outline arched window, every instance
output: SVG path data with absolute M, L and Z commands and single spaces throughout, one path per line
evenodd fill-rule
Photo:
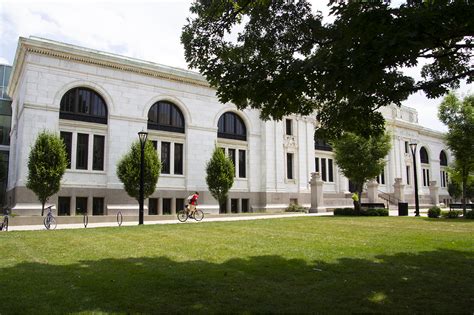
M 446 166 L 448 165 L 447 161 L 447 157 L 445 152 L 441 150 L 439 158 L 440 160 L 440 165 L 442 166 Z
M 420 150 L 420 159 L 421 163 L 428 164 L 429 164 L 429 159 L 427 151 L 423 146 Z
M 169 102 L 165 101 L 159 101 L 153 105 L 150 109 L 148 113 L 148 129 L 160 130 L 172 132 L 185 133 L 185 122 L 183 114 L 177 106 Z
M 62 97 L 60 104 L 60 119 L 76 120 L 81 121 L 104 124 L 107 124 L 107 107 L 105 102 L 101 96 L 90 88 L 78 87 L 70 90 Z
M 236 114 L 232 112 L 226 112 L 219 118 L 218 125 L 218 137 L 221 138 L 240 140 L 246 141 L 246 127 L 242 119 Z

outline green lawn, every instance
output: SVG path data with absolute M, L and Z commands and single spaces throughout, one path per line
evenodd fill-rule
M 276 312 L 311 313 L 316 312 L 328 313 L 342 312 L 474 313 L 474 221 L 456 220 L 435 220 L 424 218 L 377 217 L 359 218 L 335 217 L 301 217 L 295 218 L 231 222 L 204 222 L 197 224 L 162 225 L 71 230 L 14 232 L 0 233 L 0 285 L 1 299 L 0 314 L 53 313 L 155 313 L 159 312 L 246 313 Z

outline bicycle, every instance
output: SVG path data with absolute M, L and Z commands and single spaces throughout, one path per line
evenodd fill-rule
M 204 217 L 204 213 L 200 210 L 196 209 L 193 213 L 191 213 L 186 209 L 182 209 L 184 210 L 180 210 L 177 214 L 177 217 L 180 222 L 184 222 L 189 218 L 195 219 L 197 221 L 201 221 Z
M 48 208 L 48 212 L 45 218 L 44 219 L 44 226 L 45 226 L 47 230 L 53 229 L 53 230 L 57 227 L 57 223 L 55 218 L 52 213 L 52 207 L 53 207 L 52 205 L 46 208 L 47 210 Z
M 3 219 L 1 223 L 0 224 L 0 231 L 8 231 L 9 219 L 9 213 L 8 209 L 6 209 L 2 212 L 4 212 Z

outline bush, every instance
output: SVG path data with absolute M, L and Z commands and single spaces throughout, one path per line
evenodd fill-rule
M 443 218 L 458 218 L 462 213 L 462 211 L 453 210 L 451 211 L 443 211 L 441 214 Z
M 435 206 L 431 207 L 428 211 L 428 217 L 431 218 L 439 218 L 439 217 L 441 214 L 441 209 L 439 207 Z
M 292 204 L 284 210 L 286 211 L 284 212 L 307 212 L 307 209 L 300 205 L 296 204 Z
M 356 214 L 354 208 L 338 208 L 334 209 L 334 215 L 340 215 L 351 216 L 355 216 Z
M 472 211 L 467 211 L 466 214 L 465 218 L 468 219 L 474 219 L 474 210 L 470 210 Z
M 388 209 L 380 208 L 371 208 L 361 211 L 361 215 L 364 216 L 388 216 L 389 214 L 389 213 Z
M 358 214 L 353 208 L 339 208 L 334 210 L 334 215 L 356 216 L 386 216 L 390 215 L 388 209 L 378 209 L 374 208 L 361 210 Z

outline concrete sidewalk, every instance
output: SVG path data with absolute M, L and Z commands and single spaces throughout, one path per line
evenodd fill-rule
M 145 221 L 144 225 L 169 224 L 181 224 L 194 223 L 217 222 L 242 221 L 251 220 L 271 219 L 282 218 L 302 217 L 325 216 L 333 216 L 333 212 L 323 212 L 321 213 L 293 213 L 271 214 L 242 215 L 230 216 L 225 215 L 204 217 L 203 221 L 197 222 L 192 219 L 182 223 L 175 219 L 171 220 L 169 219 L 163 220 Z M 45 230 L 44 225 L 23 225 L 15 226 L 9 225 L 9 231 Z M 109 227 L 118 227 L 118 222 L 102 222 L 100 223 L 89 223 L 86 228 Z M 84 224 L 75 223 L 77 224 L 58 224 L 56 229 L 84 229 Z M 134 226 L 138 225 L 138 221 L 123 221 L 122 226 Z M 398 216 L 398 210 L 389 210 L 389 216 Z M 410 209 L 409 216 L 414 216 L 414 211 Z M 426 216 L 426 212 L 422 212 L 420 216 Z

